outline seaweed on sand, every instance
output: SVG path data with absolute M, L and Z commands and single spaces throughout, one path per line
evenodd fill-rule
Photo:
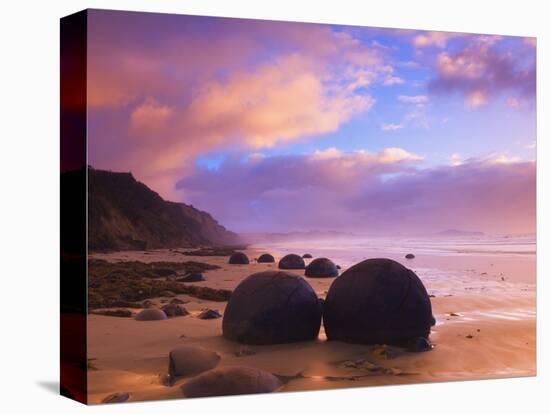
M 136 261 L 112 263 L 102 260 L 90 260 L 88 266 L 88 309 L 116 307 L 124 307 L 146 299 L 158 297 L 165 291 L 171 291 L 177 294 L 185 294 L 206 300 L 215 301 L 227 301 L 231 293 L 229 290 L 195 286 L 191 286 L 177 281 L 164 279 L 156 274 L 156 269 L 170 269 L 176 272 L 188 272 L 212 270 L 218 268 L 217 266 L 196 262 L 164 262 L 144 263 Z

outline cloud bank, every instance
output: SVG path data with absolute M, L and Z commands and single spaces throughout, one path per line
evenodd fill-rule
M 456 162 L 452 165 L 423 169 L 415 164 L 423 158 L 400 148 L 388 148 L 377 153 L 361 151 L 346 153 L 333 149 L 300 156 L 258 157 L 251 159 L 229 159 L 216 170 L 201 169 L 192 176 L 183 179 L 177 184 L 188 199 L 199 207 L 211 211 L 225 223 L 239 231 L 334 230 L 382 234 L 430 232 L 450 228 L 461 228 L 501 234 L 509 232 L 535 232 L 535 164 L 531 162 L 519 162 L 501 157 L 482 160 L 474 159 Z

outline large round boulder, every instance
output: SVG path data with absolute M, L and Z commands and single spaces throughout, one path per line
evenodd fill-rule
M 249 264 L 249 260 L 246 254 L 245 254 L 241 252 L 236 252 L 230 256 L 229 263 L 230 264 Z
M 228 302 L 223 319 L 222 328 L 224 337 L 241 343 L 262 345 L 294 342 L 310 340 L 317 338 L 320 328 L 322 310 L 321 305 L 316 294 L 310 285 L 302 278 L 286 272 L 274 271 L 267 271 L 253 274 L 242 281 L 233 292 Z
M 279 261 L 278 267 L 281 269 L 304 269 L 305 267 L 305 263 L 303 259 L 299 255 L 295 254 L 289 254 L 285 256 Z
M 162 310 L 157 308 L 152 308 L 152 307 L 143 310 L 136 315 L 135 320 L 140 321 L 152 321 L 163 320 L 167 319 L 167 317 L 166 313 Z
M 305 276 L 312 277 L 334 277 L 338 276 L 338 270 L 336 266 L 330 259 L 324 258 L 315 258 L 305 269 Z
M 422 282 L 413 271 L 390 259 L 369 259 L 355 265 L 348 269 L 331 284 L 324 306 L 323 322 L 328 339 L 356 343 L 406 345 L 410 339 L 418 337 L 428 338 L 433 319 L 430 298 Z
M 216 367 L 220 360 L 220 356 L 215 352 L 198 347 L 189 345 L 184 345 L 170 351 L 169 356 L 169 373 L 171 377 L 189 376 L 193 376 Z
M 275 257 L 270 254 L 262 254 L 257 260 L 258 263 L 274 263 L 275 261 Z
M 198 397 L 221 396 L 249 394 L 268 393 L 275 391 L 282 386 L 281 380 L 272 374 L 268 372 L 255 368 L 249 367 L 234 366 L 230 367 L 218 368 L 205 372 L 182 385 L 181 389 L 185 397 L 192 398 Z

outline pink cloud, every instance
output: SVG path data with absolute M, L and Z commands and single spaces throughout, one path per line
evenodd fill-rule
M 430 82 L 429 87 L 432 92 L 439 93 L 450 93 L 457 92 L 464 95 L 465 102 L 468 106 L 477 107 L 487 104 L 493 96 L 497 96 L 506 91 L 511 91 L 526 98 L 532 98 L 535 93 L 535 63 L 533 51 L 520 44 L 515 46 L 514 50 L 508 50 L 498 47 L 500 37 L 490 36 L 479 36 L 455 53 L 443 52 L 438 55 L 436 65 L 436 77 Z
M 421 48 L 435 46 L 440 48 L 444 48 L 449 40 L 453 38 L 465 36 L 467 34 L 451 32 L 445 32 L 431 31 L 429 32 L 422 33 L 413 37 L 413 42 L 414 46 Z
M 173 115 L 175 110 L 172 107 L 160 104 L 153 99 L 147 99 L 144 103 L 134 109 L 130 117 L 130 127 L 133 133 L 139 135 L 149 135 L 161 133 L 168 127 L 168 123 Z
M 90 123 L 94 145 L 90 152 L 90 162 L 97 167 L 112 168 L 114 160 L 117 169 L 131 170 L 137 177 L 167 197 L 175 197 L 174 181 L 189 172 L 193 161 L 199 154 L 215 150 L 257 150 L 333 132 L 358 114 L 368 112 L 375 102 L 366 89 L 374 83 L 399 83 L 392 66 L 387 63 L 386 50 L 376 45 L 366 45 L 346 31 L 334 31 L 328 26 L 293 23 L 186 17 L 189 30 L 182 30 L 181 18 L 139 14 L 95 11 L 91 14 L 94 24 L 90 25 L 88 62 Z M 273 35 L 275 28 L 277 33 L 275 43 Z M 150 25 L 154 30 L 143 30 Z

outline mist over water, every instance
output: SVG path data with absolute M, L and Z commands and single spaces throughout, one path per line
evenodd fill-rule
M 356 237 L 309 240 L 294 240 L 271 242 L 264 242 L 256 246 L 282 256 L 288 253 L 295 253 L 300 254 L 309 253 L 316 257 L 328 257 L 345 269 L 365 259 L 379 257 L 386 257 L 411 266 L 417 265 L 418 261 L 409 261 L 404 258 L 407 253 L 412 253 L 420 259 L 427 257 L 432 258 L 434 263 L 424 267 L 436 267 L 442 271 L 449 267 L 443 264 L 447 261 L 454 264 L 472 260 L 489 262 L 516 261 L 534 264 L 536 256 L 536 237 L 532 235 L 520 236 L 494 236 L 460 237 Z

